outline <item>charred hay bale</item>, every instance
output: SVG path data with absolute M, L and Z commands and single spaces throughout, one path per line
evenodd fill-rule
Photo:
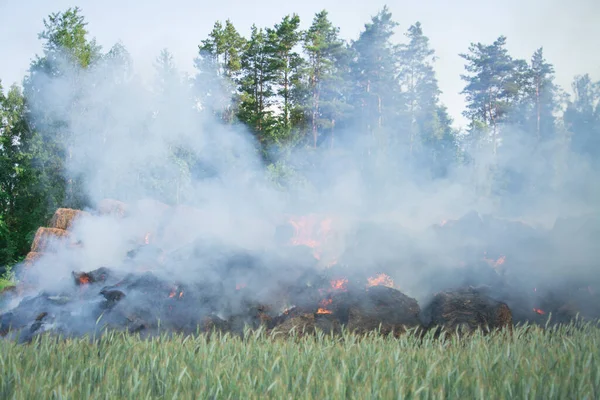
M 84 211 L 74 209 L 64 208 L 57 209 L 50 222 L 50 228 L 55 228 L 65 230 L 69 230 L 73 225 L 76 220 L 81 217 L 89 215 L 89 213 Z
M 382 286 L 374 286 L 366 290 L 352 291 L 333 297 L 332 302 L 333 313 L 346 323 L 347 331 L 359 334 L 365 334 L 369 332 L 380 330 L 381 334 L 386 335 L 393 334 L 397 336 L 412 328 L 421 327 L 420 316 L 420 308 L 416 300 L 393 288 Z
M 120 201 L 112 199 L 104 199 L 99 202 L 97 206 L 97 210 L 100 215 L 113 215 L 119 217 L 125 217 L 128 212 L 128 208 L 126 204 Z
M 96 283 L 101 282 L 105 282 L 111 275 L 111 271 L 105 267 L 101 267 L 97 269 L 89 272 L 77 272 L 73 271 L 72 274 L 76 285 L 82 285 Z
M 437 328 L 438 335 L 443 327 L 449 333 L 454 333 L 457 329 L 466 333 L 471 333 L 477 330 L 481 330 L 487 333 L 493 330 L 504 328 L 512 329 L 512 315 L 510 309 L 505 303 L 495 300 L 473 288 L 468 288 L 438 293 L 424 310 L 424 314 L 429 321 L 428 328 Z
M 210 333 L 215 332 L 226 333 L 231 331 L 231 326 L 229 322 L 215 315 L 210 315 L 204 318 L 203 318 L 199 325 L 200 331 L 204 333 Z
M 65 230 L 56 228 L 52 228 L 40 227 L 37 231 L 32 244 L 31 251 L 38 253 L 48 251 L 52 252 L 56 250 L 56 245 L 69 239 L 71 234 Z
M 310 314 L 305 314 L 294 316 L 285 320 L 271 330 L 271 333 L 275 336 L 289 337 L 295 335 L 299 337 L 315 335 L 318 330 L 326 334 L 337 334 L 341 333 L 341 325 L 335 316 L 328 314 L 318 314 L 308 313 Z

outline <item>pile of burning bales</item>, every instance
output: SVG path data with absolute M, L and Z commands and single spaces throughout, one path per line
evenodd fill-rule
M 292 220 L 289 243 L 306 251 L 315 263 L 315 268 L 304 268 L 300 274 L 294 275 L 294 265 L 287 266 L 294 278 L 284 282 L 267 296 L 255 293 L 255 286 L 237 280 L 236 268 L 248 269 L 257 281 L 266 278 L 271 271 L 261 268 L 260 261 L 247 254 L 236 254 L 226 261 L 227 265 L 219 269 L 223 275 L 206 282 L 182 282 L 154 272 L 151 264 L 126 272 L 116 268 L 103 267 L 90 271 L 74 271 L 67 284 L 52 292 L 36 290 L 34 282 L 28 281 L 28 273 L 43 255 L 56 251 L 57 246 L 77 247 L 86 246 L 71 235 L 71 229 L 79 218 L 95 214 L 127 217 L 127 206 L 119 201 L 106 200 L 93 212 L 64 209 L 57 210 L 48 228 L 39 228 L 23 267 L 19 286 L 8 288 L 0 294 L 0 336 L 28 341 L 40 334 L 75 336 L 111 330 L 126 331 L 148 336 L 167 331 L 189 334 L 217 331 L 242 334 L 246 328 L 262 328 L 285 337 L 291 334 L 311 335 L 319 331 L 339 335 L 343 330 L 360 334 L 376 332 L 398 336 L 410 330 L 421 333 L 434 329 L 438 334 L 443 327 L 447 332 L 504 329 L 511 330 L 515 323 L 530 322 L 544 325 L 550 312 L 557 315 L 557 322 L 569 322 L 579 311 L 570 298 L 547 298 L 540 300 L 538 307 L 529 307 L 531 301 L 485 285 L 477 286 L 466 285 L 435 291 L 427 300 L 422 310 L 417 301 L 397 289 L 392 278 L 383 271 L 370 276 L 350 274 L 341 261 L 327 261 L 318 246 L 321 235 L 330 229 L 331 222 L 326 219 L 318 223 L 304 217 Z M 136 253 L 153 247 L 149 232 L 137 247 L 127 254 L 133 263 Z M 507 259 L 503 255 L 487 260 L 494 271 Z M 154 254 L 164 262 L 176 262 L 176 257 L 156 250 Z M 597 303 L 597 295 L 589 289 L 585 300 Z M 308 225 L 318 232 L 315 239 L 305 232 Z M 328 268 L 316 268 L 324 262 Z

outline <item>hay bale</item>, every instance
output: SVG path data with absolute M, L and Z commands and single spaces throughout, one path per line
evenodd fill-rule
M 367 291 L 341 296 L 333 301 L 334 306 L 342 319 L 347 319 L 347 330 L 359 334 L 364 334 L 379 330 L 381 334 L 398 336 L 412 328 L 420 327 L 421 323 L 419 318 L 420 308 L 416 300 L 393 288 L 382 286 L 372 286 Z M 345 302 L 346 304 L 339 304 Z
M 320 314 L 306 313 L 308 314 L 296 315 L 290 318 L 286 319 L 278 325 L 274 327 L 271 331 L 276 336 L 280 335 L 284 337 L 289 337 L 293 335 L 300 337 L 310 335 L 314 335 L 317 331 L 321 331 L 327 334 L 337 334 L 341 333 L 341 325 L 335 316 L 328 314 Z
M 56 211 L 50 222 L 50 228 L 55 228 L 65 230 L 69 230 L 72 226 L 75 221 L 82 216 L 89 215 L 89 213 L 84 211 L 74 209 L 64 208 L 60 208 L 56 210 Z
M 429 320 L 429 328 L 436 327 L 439 335 L 443 327 L 449 334 L 458 330 L 467 333 L 471 333 L 477 330 L 481 330 L 487 333 L 497 329 L 506 328 L 512 331 L 512 314 L 507 304 L 493 299 L 474 288 L 469 288 L 452 291 L 447 291 L 436 294 L 430 304 L 425 308 L 424 313 Z
M 199 325 L 200 331 L 204 333 L 211 333 L 215 332 L 226 333 L 231 331 L 231 326 L 228 321 L 222 319 L 215 315 L 209 315 L 202 319 Z
M 128 212 L 128 208 L 126 204 L 120 201 L 112 199 L 103 199 L 98 203 L 97 208 L 99 215 L 113 215 L 119 217 L 125 217 Z
M 30 251 L 26 256 L 23 262 L 23 263 L 25 267 L 29 267 L 32 265 L 45 254 L 41 252 L 38 252 Z
M 51 252 L 56 250 L 56 246 L 59 242 L 64 241 L 69 239 L 70 235 L 68 231 L 61 229 L 56 228 L 52 228 L 40 227 L 37 231 L 31 247 L 31 252 L 44 252 L 48 251 Z

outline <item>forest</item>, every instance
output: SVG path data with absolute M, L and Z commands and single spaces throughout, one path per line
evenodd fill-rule
M 269 181 L 280 190 L 292 195 L 298 185 L 320 186 L 330 184 L 318 174 L 348 148 L 361 173 L 385 169 L 385 182 L 370 181 L 370 185 L 393 185 L 394 181 L 433 182 L 455 179 L 459 171 L 471 171 L 478 194 L 501 203 L 511 196 L 573 192 L 573 180 L 598 170 L 600 146 L 600 84 L 586 75 L 574 77 L 569 91 L 554 83 L 554 68 L 541 47 L 527 60 L 513 58 L 507 50 L 507 38 L 501 35 L 492 43 L 472 42 L 460 56 L 464 61 L 465 116 L 470 124 L 464 129 L 456 129 L 446 108 L 440 101 L 440 90 L 436 77 L 435 50 L 431 46 L 424 27 L 417 21 L 402 33 L 387 6 L 369 19 L 358 37 L 345 42 L 327 10 L 318 12 L 304 31 L 298 15 L 286 15 L 272 27 L 252 26 L 250 37 L 244 37 L 230 20 L 216 22 L 208 37 L 199 40 L 193 75 L 187 76 L 179 71 L 168 48 L 156 56 L 154 81 L 141 83 L 127 49 L 120 42 L 108 49 L 101 48 L 87 29 L 87 21 L 79 7 L 48 15 L 39 36 L 44 50 L 35 56 L 22 82 L 0 90 L 0 264 L 4 270 L 24 259 L 38 226 L 44 226 L 58 207 L 85 209 L 92 203 L 82 169 L 68 167 L 80 157 L 69 144 L 90 141 L 106 146 L 113 136 L 97 137 L 98 133 L 63 118 L 65 111 L 48 108 L 48 98 L 55 96 L 53 82 L 69 77 L 70 103 L 60 105 L 70 114 L 86 115 L 90 104 L 77 101 L 97 91 L 99 105 L 107 101 L 106 86 L 114 93 L 137 93 L 152 100 L 153 112 L 126 129 L 135 129 L 141 139 L 159 129 L 176 132 L 180 125 L 169 110 L 186 110 L 182 118 L 211 120 L 211 130 L 216 126 L 248 134 Z M 179 170 L 163 169 L 160 158 L 149 162 L 135 174 L 137 185 L 165 204 L 185 204 L 187 200 L 181 188 L 188 182 L 213 176 L 205 158 L 210 146 L 200 154 L 175 141 L 166 155 Z M 105 119 L 114 118 L 115 97 Z M 111 195 L 110 187 L 101 194 Z

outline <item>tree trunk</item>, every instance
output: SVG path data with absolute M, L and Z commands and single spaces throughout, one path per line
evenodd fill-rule
M 331 122 L 331 134 L 330 147 L 332 150 L 334 146 L 334 142 L 335 124 L 335 119 L 332 119 Z
M 539 77 L 536 77 L 536 106 L 537 110 L 536 127 L 536 131 L 538 143 L 541 139 L 541 129 L 540 125 L 541 119 L 541 112 L 540 91 L 540 86 Z

